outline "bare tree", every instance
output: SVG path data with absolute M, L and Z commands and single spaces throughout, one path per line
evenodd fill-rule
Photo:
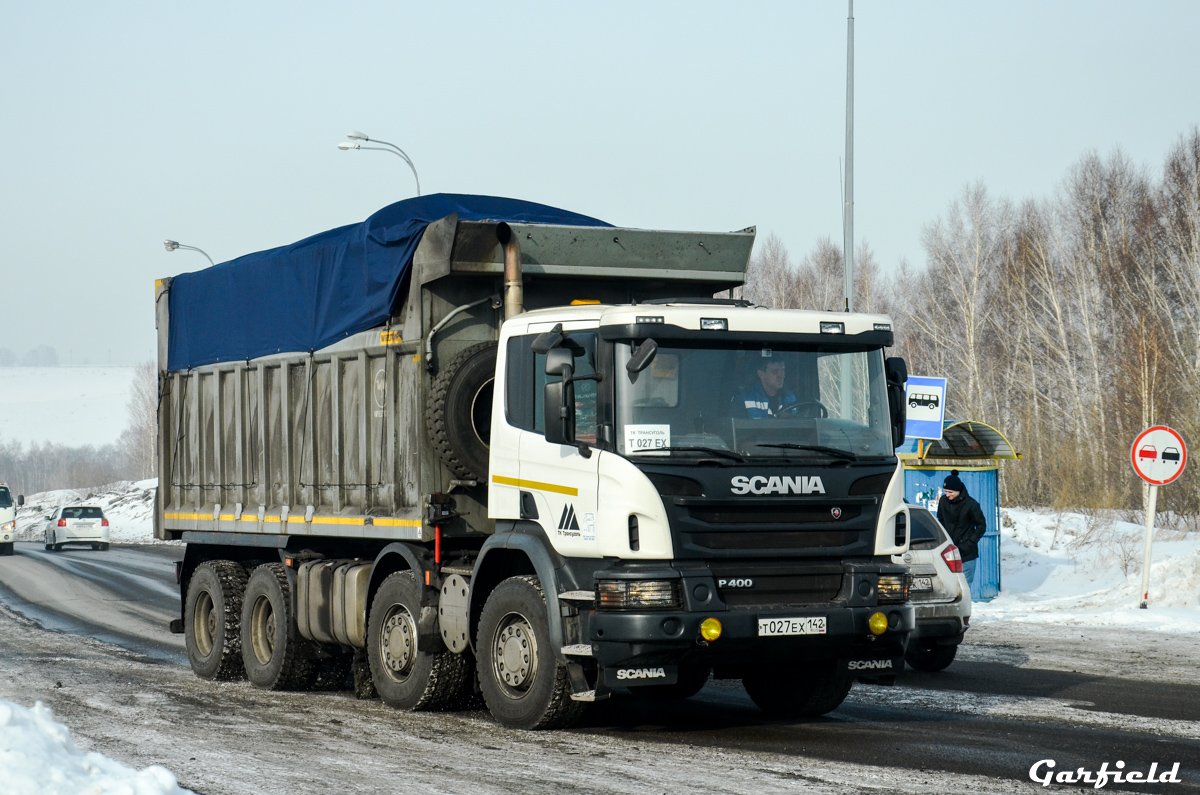
M 127 470 L 133 477 L 140 479 L 152 477 L 156 469 L 158 392 L 157 370 L 152 362 L 146 362 L 137 367 L 130 389 L 130 396 L 127 404 L 128 414 L 128 424 L 119 441 Z

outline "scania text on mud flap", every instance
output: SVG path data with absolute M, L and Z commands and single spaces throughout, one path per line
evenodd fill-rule
M 894 450 L 905 432 L 904 362 L 884 357 L 893 335 L 886 315 L 767 310 L 710 296 L 742 283 L 755 230 L 721 234 L 631 230 L 541 205 L 488 197 L 434 195 L 393 204 L 360 224 L 156 284 L 161 406 L 157 537 L 188 543 L 179 572 L 186 651 L 197 675 L 212 679 L 246 678 L 262 689 L 292 689 L 353 676 L 356 691 L 402 709 L 445 709 L 469 702 L 477 688 L 497 721 L 518 728 L 564 727 L 616 687 L 668 699 L 693 696 L 711 676 L 742 679 L 754 702 L 772 715 L 819 715 L 838 707 L 858 677 L 887 682 L 914 626 L 907 570 L 890 559 L 908 548 L 908 518 Z

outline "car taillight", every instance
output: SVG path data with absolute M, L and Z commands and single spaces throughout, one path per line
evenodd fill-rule
M 66 527 L 66 523 L 67 524 L 65 519 L 60 519 L 58 522 L 58 526 L 61 527 Z
M 103 518 L 101 523 L 102 527 L 108 527 L 109 525 L 109 521 L 105 518 Z
M 956 546 L 952 544 L 941 553 L 941 555 L 952 573 L 962 573 L 963 569 L 963 564 L 960 552 Z

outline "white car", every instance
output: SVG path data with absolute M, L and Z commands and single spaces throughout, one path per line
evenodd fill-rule
M 46 550 L 59 551 L 67 544 L 87 544 L 98 550 L 108 550 L 110 545 L 110 532 L 109 521 L 98 506 L 65 506 L 46 517 L 44 541 Z
M 916 630 L 911 637 L 905 659 L 912 668 L 928 672 L 941 671 L 950 665 L 969 625 L 971 610 L 970 588 L 963 573 L 960 553 L 934 515 L 924 508 L 909 506 L 911 522 L 910 550 L 902 555 L 893 556 L 893 561 L 908 566 L 913 577 L 910 598 L 916 610 Z
M 16 510 L 11 492 L 6 484 L 0 483 L 0 555 L 9 556 L 14 554 L 14 542 L 16 535 Z M 20 495 L 17 499 L 17 505 L 23 505 L 24 499 Z

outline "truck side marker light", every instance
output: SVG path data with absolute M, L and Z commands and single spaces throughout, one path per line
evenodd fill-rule
M 868 622 L 868 626 L 871 633 L 877 636 L 882 634 L 888 629 L 888 620 L 886 615 L 881 612 L 876 612 L 871 615 Z
M 702 622 L 700 626 L 700 634 L 705 640 L 710 642 L 715 641 L 721 636 L 722 630 L 721 622 L 717 618 L 709 617 Z
M 427 570 L 425 572 L 425 583 L 427 586 L 431 585 L 431 572 Z

